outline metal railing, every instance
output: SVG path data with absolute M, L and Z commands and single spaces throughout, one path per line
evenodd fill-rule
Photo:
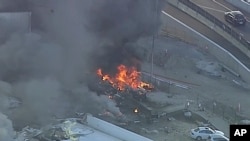
M 230 27 L 215 17 L 211 14 L 206 11 L 194 3 L 188 0 L 177 0 L 188 7 L 201 15 L 209 20 L 217 26 L 224 30 L 226 32 L 230 35 L 235 39 L 238 41 L 248 49 L 250 50 L 250 41 L 246 40 L 242 34 L 238 33 Z

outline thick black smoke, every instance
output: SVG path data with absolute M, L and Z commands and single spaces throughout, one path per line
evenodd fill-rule
M 156 32 L 159 22 L 156 17 L 161 8 L 155 8 L 156 1 L 152 0 L 41 0 L 26 0 L 28 8 L 32 13 L 32 33 L 11 33 L 0 45 L 0 79 L 12 86 L 10 93 L 0 93 L 0 97 L 6 97 L 11 96 L 16 97 L 22 100 L 22 106 L 18 109 L 10 113 L 6 112 L 5 114 L 14 121 L 13 125 L 21 127 L 31 123 L 42 124 L 47 124 L 52 117 L 60 117 L 60 118 L 72 116 L 75 111 L 81 112 L 100 113 L 104 108 L 117 114 L 119 111 L 112 100 L 97 96 L 86 87 L 86 77 L 98 68 L 102 68 L 106 71 L 114 70 L 120 64 L 132 65 L 140 59 L 135 52 L 136 46 L 135 42 L 142 37 L 151 36 Z M 10 7 L 15 7 L 17 3 L 9 3 L 7 2 L 5 8 Z M 0 107 L 0 109 L 7 109 L 4 107 Z M 2 38 L 4 34 L 0 33 Z
M 132 42 L 138 40 L 138 38 L 145 36 L 153 35 L 156 30 L 157 26 L 156 16 L 157 12 L 155 7 L 156 1 L 152 0 L 103 0 L 105 1 L 94 0 L 92 3 L 92 7 L 89 12 L 87 29 L 99 36 L 99 38 L 111 40 L 116 44 L 122 44 L 128 42 Z
M 87 17 L 87 26 L 88 31 L 93 32 L 100 39 L 101 43 L 98 49 L 94 54 L 93 61 L 97 68 L 101 68 L 105 71 L 109 73 L 114 71 L 118 65 L 123 64 L 130 66 L 131 65 L 139 67 L 138 62 L 140 60 L 140 56 L 136 55 L 136 50 L 137 46 L 133 44 L 140 38 L 148 36 L 153 36 L 156 32 L 159 26 L 159 20 L 158 16 L 161 9 L 159 6 L 162 1 L 152 0 L 107 0 L 103 1 L 95 0 L 92 3 L 92 7 L 89 12 L 90 13 Z
M 55 39 L 60 40 L 63 44 L 67 44 L 74 48 L 81 46 L 85 52 L 85 60 L 88 59 L 88 68 L 91 68 L 91 71 L 101 68 L 106 72 L 110 72 L 116 70 L 116 67 L 121 64 L 130 65 L 138 65 L 138 61 L 134 60 L 140 60 L 140 56 L 136 54 L 136 47 L 134 44 L 139 38 L 151 36 L 157 32 L 160 23 L 159 16 L 161 10 L 162 0 L 86 0 L 75 0 L 71 1 L 65 0 L 60 1 L 56 0 L 51 1 L 47 0 L 43 1 L 33 0 L 33 6 L 29 9 L 33 9 L 32 25 L 33 29 L 41 29 L 46 32 Z M 91 46 L 85 46 L 86 42 L 91 42 Z M 75 54 L 79 52 L 71 52 Z

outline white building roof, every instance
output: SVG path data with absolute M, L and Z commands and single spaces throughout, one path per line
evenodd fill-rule
M 75 141 L 73 140 L 80 141 L 122 141 L 122 140 L 111 135 L 107 134 L 104 132 L 97 129 L 92 128 L 86 125 L 75 122 L 69 121 L 65 121 L 65 122 L 61 124 L 61 128 L 70 136 L 70 139 L 63 141 Z
M 98 129 L 100 131 L 117 138 L 123 141 L 152 141 L 152 140 L 140 135 L 122 128 L 110 123 L 97 118 L 90 115 L 87 115 L 86 121 L 88 126 L 93 127 L 91 128 Z M 98 141 L 100 140 L 95 140 Z
M 53 137 L 57 137 L 58 139 L 58 136 L 61 141 L 154 141 L 152 140 L 147 138 L 112 124 L 97 118 L 89 114 L 85 114 L 84 118 L 80 119 L 72 118 L 67 119 L 63 119 L 59 124 L 51 125 L 48 127 L 41 130 L 39 130 L 27 127 L 23 129 L 15 140 L 16 141 L 24 141 L 24 140 L 27 136 L 31 136 L 31 138 L 35 138 L 39 136 L 43 138 L 44 137 L 48 139 L 52 139 Z M 45 133 L 49 133 L 49 137 L 48 134 Z
M 66 121 L 63 123 L 61 128 L 71 137 L 73 137 L 70 141 L 74 140 L 74 136 L 78 135 L 78 137 L 79 141 L 152 141 L 152 140 L 142 136 L 135 133 L 122 128 L 110 123 L 97 118 L 92 116 L 92 115 L 87 114 L 86 116 L 85 123 L 87 124 L 82 124 L 75 122 L 70 121 Z

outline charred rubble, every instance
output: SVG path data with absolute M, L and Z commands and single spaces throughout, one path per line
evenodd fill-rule
M 121 97 L 125 98 L 124 97 L 129 95 L 131 97 L 138 101 L 145 101 L 147 93 L 153 90 L 153 88 L 149 87 L 140 88 L 134 89 L 128 86 L 124 89 L 126 90 L 118 90 L 120 89 L 113 86 L 112 85 L 112 84 L 107 81 L 105 81 L 98 77 L 96 77 L 91 81 L 89 81 L 88 86 L 88 88 L 92 91 L 96 92 L 99 95 L 105 95 L 111 98 L 113 98 L 117 101 L 121 100 L 123 98 L 118 98 Z
M 151 123 L 152 120 L 158 116 L 151 108 L 147 107 L 145 103 L 148 103 L 147 95 L 148 93 L 156 90 L 155 87 L 142 87 L 134 89 L 128 86 L 123 90 L 120 90 L 107 81 L 102 80 L 102 78 L 95 76 L 90 82 L 89 80 L 88 88 L 92 91 L 96 92 L 99 96 L 104 95 L 108 96 L 111 99 L 115 101 L 116 105 L 125 116 L 130 116 L 134 117 L 134 118 L 127 120 L 125 120 L 120 117 L 117 118 L 118 122 L 114 124 L 116 124 L 120 126 L 123 126 L 122 122 L 126 125 L 130 124 L 131 122 L 138 121 L 143 121 L 147 123 Z M 109 117 L 105 118 L 105 116 L 98 116 L 101 118 L 108 121 L 111 119 Z

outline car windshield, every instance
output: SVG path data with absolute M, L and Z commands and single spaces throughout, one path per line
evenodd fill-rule
M 234 18 L 239 19 L 244 19 L 244 16 L 240 14 L 238 14 L 234 16 L 236 17 Z
M 210 129 L 211 132 L 216 133 L 216 130 Z
M 195 132 L 198 132 L 199 130 L 199 128 L 194 129 Z

